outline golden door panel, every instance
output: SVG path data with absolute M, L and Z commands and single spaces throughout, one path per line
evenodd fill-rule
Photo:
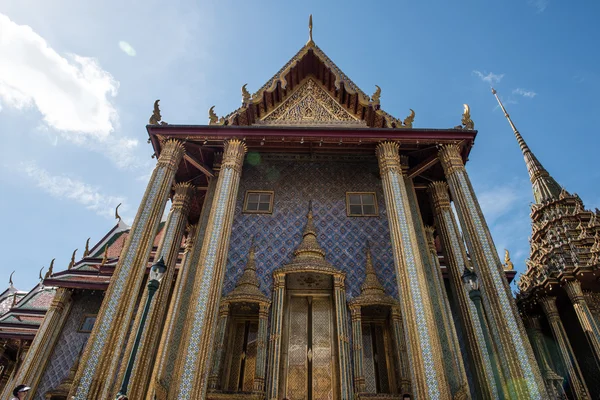
M 286 392 L 285 396 L 290 400 L 334 400 L 334 383 L 333 336 L 332 304 L 331 297 L 291 296 L 289 306 L 288 356 L 287 375 L 285 382 Z
M 258 326 L 256 322 L 252 321 L 237 321 L 234 328 L 232 350 L 230 362 L 229 376 L 227 378 L 227 390 L 236 392 L 237 391 L 249 392 L 253 390 L 253 383 L 255 375 L 256 366 L 257 336 Z

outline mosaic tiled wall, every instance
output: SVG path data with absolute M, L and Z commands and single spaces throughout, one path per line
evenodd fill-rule
M 271 298 L 272 272 L 293 259 L 293 252 L 300 242 L 309 200 L 313 200 L 313 212 L 319 242 L 325 251 L 327 260 L 337 268 L 346 272 L 347 292 L 348 299 L 358 295 L 365 275 L 365 247 L 367 240 L 371 243 L 373 258 L 379 278 L 387 293 L 397 298 L 397 287 L 384 198 L 375 157 L 369 162 L 311 161 L 291 161 L 267 159 L 250 153 L 244 166 L 236 207 L 223 294 L 231 292 L 245 264 L 252 235 L 256 236 L 256 249 L 257 269 L 262 291 Z M 346 191 L 367 192 L 376 192 L 379 211 L 379 217 L 348 217 L 346 213 Z M 243 214 L 242 207 L 246 190 L 265 190 L 274 191 L 274 205 L 272 214 Z
M 78 332 L 85 314 L 96 314 L 100 307 L 102 300 L 102 296 L 100 292 L 92 293 L 79 293 L 74 295 L 74 303 L 59 339 L 56 345 L 44 374 L 40 382 L 35 398 L 37 400 L 43 400 L 46 392 L 57 387 L 68 374 L 80 352 L 89 337 L 89 333 L 84 333 Z

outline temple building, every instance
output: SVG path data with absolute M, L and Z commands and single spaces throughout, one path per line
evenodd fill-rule
M 69 266 L 55 272 L 53 266 L 30 292 L 19 292 L 12 283 L 0 297 L 0 381 L 5 399 L 16 384 L 24 383 L 32 388 L 29 399 L 244 399 L 267 400 L 432 399 L 540 399 L 597 397 L 600 393 L 596 369 L 599 362 L 598 306 L 594 274 L 600 250 L 596 214 L 584 210 L 580 200 L 560 188 L 540 165 L 519 136 L 536 194 L 531 264 L 521 280 L 518 304 L 509 285 L 516 274 L 509 259 L 502 263 L 464 166 L 477 135 L 467 104 L 447 130 L 414 127 L 416 112 L 407 109 L 402 120 L 382 110 L 380 87 L 370 96 L 357 87 L 313 41 L 311 16 L 308 42 L 263 86 L 252 95 L 243 84 L 240 108 L 220 118 L 211 106 L 207 125 L 173 125 L 162 121 L 158 99 L 146 129 L 158 160 L 131 227 L 121 220 L 92 247 L 87 241 L 81 259 L 74 252 Z M 160 221 L 169 203 L 166 220 Z

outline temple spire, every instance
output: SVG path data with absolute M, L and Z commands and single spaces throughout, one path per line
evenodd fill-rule
M 365 279 L 361 287 L 361 293 L 367 295 L 383 295 L 385 291 L 377 276 L 373 265 L 370 245 L 367 241 L 366 254 L 366 274 Z
M 316 230 L 314 225 L 312 209 L 312 201 L 309 201 L 309 204 L 307 218 L 307 222 L 304 229 L 302 242 L 294 252 L 295 258 L 314 258 L 325 259 L 325 253 L 318 243 L 317 238 Z
M 514 133 L 523 154 L 531 181 L 534 197 L 536 203 L 542 203 L 551 200 L 558 199 L 561 192 L 561 187 L 550 175 L 542 165 L 530 149 L 517 129 L 498 96 L 496 90 L 492 88 L 492 92 L 498 102 Z

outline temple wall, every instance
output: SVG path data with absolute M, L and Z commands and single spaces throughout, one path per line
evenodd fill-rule
M 74 303 L 71 309 L 70 313 L 56 345 L 46 369 L 42 377 L 36 394 L 32 399 L 39 400 L 43 400 L 46 392 L 55 388 L 60 384 L 62 380 L 68 376 L 70 368 L 72 367 L 80 352 L 89 337 L 89 333 L 78 332 L 85 314 L 96 314 L 99 310 L 103 298 L 102 293 L 98 291 L 92 294 L 88 292 L 76 294 L 73 298 Z
M 346 272 L 347 295 L 349 299 L 358 295 L 365 275 L 364 271 L 366 260 L 365 247 L 367 240 L 371 243 L 373 258 L 377 273 L 388 294 L 398 299 L 397 286 L 384 198 L 375 155 L 370 162 L 313 161 L 300 159 L 292 161 L 289 156 L 263 158 L 258 153 L 250 153 L 244 165 L 236 207 L 224 286 L 224 295 L 231 291 L 245 264 L 252 236 L 255 235 L 257 270 L 262 292 L 271 297 L 273 271 L 292 260 L 293 252 L 300 242 L 303 228 L 306 222 L 307 209 L 309 200 L 313 200 L 313 213 L 319 241 L 326 253 L 326 258 L 333 266 Z M 348 217 L 346 211 L 346 191 L 376 192 L 379 211 L 379 217 Z M 274 205 L 272 214 L 249 214 L 241 213 L 246 190 L 261 190 L 274 191 Z

